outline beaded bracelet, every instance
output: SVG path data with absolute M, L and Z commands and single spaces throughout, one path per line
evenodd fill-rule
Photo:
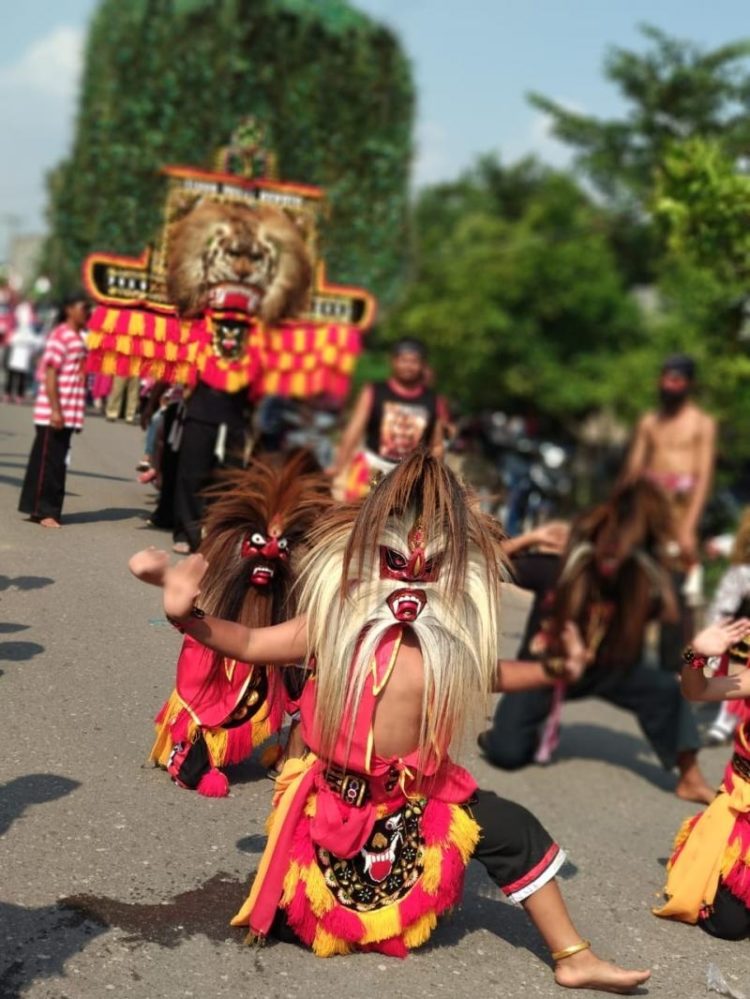
M 691 670 L 702 670 L 706 668 L 708 661 L 707 657 L 696 652 L 690 645 L 684 649 L 682 657 L 684 665 L 688 666 Z
M 546 656 L 541 661 L 542 667 L 547 676 L 557 680 L 562 679 L 565 675 L 566 659 L 562 656 Z

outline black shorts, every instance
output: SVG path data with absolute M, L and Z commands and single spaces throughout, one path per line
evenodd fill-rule
M 515 901 L 522 902 L 554 877 L 566 859 L 564 851 L 556 844 L 536 817 L 524 807 L 488 791 L 478 790 L 473 798 L 464 806 L 481 828 L 481 837 L 472 857 L 483 865 L 492 880 L 504 894 Z

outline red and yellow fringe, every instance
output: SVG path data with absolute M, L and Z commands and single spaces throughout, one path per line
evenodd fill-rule
M 733 895 L 750 908 L 750 819 L 747 814 L 739 814 L 723 851 L 720 867 L 721 882 Z M 699 813 L 683 821 L 674 841 L 672 854 L 667 865 L 667 871 L 671 870 L 685 846 L 694 828 L 704 813 Z
M 166 766 L 175 743 L 181 741 L 194 741 L 201 730 L 207 746 L 212 765 L 217 768 L 242 762 L 260 745 L 278 731 L 279 725 L 274 726 L 269 704 L 267 700 L 249 721 L 231 728 L 202 728 L 192 717 L 177 693 L 174 690 L 156 718 L 156 738 L 149 756 L 150 761 L 162 767 Z M 175 729 L 179 729 L 179 737 L 175 738 Z
M 146 309 L 96 306 L 89 321 L 87 371 L 106 375 L 139 376 L 192 385 L 199 379 L 214 388 L 232 393 L 247 387 L 255 397 L 271 394 L 307 399 L 323 393 L 341 401 L 346 397 L 355 361 L 361 349 L 361 330 L 346 323 L 319 323 L 308 321 L 285 321 L 270 329 L 251 320 L 245 349 L 238 358 L 223 358 L 214 350 L 211 318 L 184 319 Z
M 295 835 L 290 864 L 284 882 L 281 907 L 285 909 L 290 927 L 320 958 L 349 953 L 356 949 L 373 950 L 392 956 L 405 957 L 409 951 L 425 943 L 434 929 L 439 915 L 459 902 L 462 891 L 465 869 L 481 834 L 478 825 L 462 807 L 433 800 L 427 804 L 422 821 L 422 830 L 425 841 L 422 876 L 403 898 L 379 909 L 367 912 L 356 912 L 341 905 L 328 887 L 318 865 L 310 835 L 310 813 L 315 801 L 311 796 L 304 821 L 300 822 Z

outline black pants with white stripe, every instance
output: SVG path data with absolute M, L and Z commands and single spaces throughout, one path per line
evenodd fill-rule
M 515 901 L 521 902 L 553 878 L 565 859 L 565 855 L 536 817 L 523 806 L 479 788 L 472 799 L 464 806 L 481 828 L 481 835 L 472 857 L 483 866 L 492 880 L 503 893 Z
M 37 425 L 35 438 L 29 459 L 18 508 L 20 512 L 30 515 L 34 519 L 54 518 L 60 520 L 65 492 L 66 466 L 66 458 L 70 445 L 73 428 L 55 429 L 51 427 Z

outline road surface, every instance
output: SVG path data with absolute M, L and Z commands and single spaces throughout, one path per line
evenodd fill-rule
M 432 943 L 403 962 L 368 954 L 323 961 L 288 943 L 251 950 L 228 924 L 258 863 L 271 786 L 255 763 L 234 770 L 232 797 L 212 801 L 176 788 L 161 771 L 143 767 L 153 734 L 151 719 L 170 690 L 180 638 L 164 621 L 157 592 L 128 577 L 127 555 L 149 543 L 169 544 L 169 537 L 146 528 L 151 489 L 136 484 L 134 470 L 144 441 L 139 429 L 90 417 L 74 443 L 62 531 L 48 531 L 23 519 L 15 510 L 32 434 L 31 407 L 0 405 L 0 842 L 0 996 L 36 999 L 150 999 L 267 997 L 312 999 L 338 997 L 560 997 L 542 947 L 521 908 L 501 900 L 476 863 L 471 865 L 463 904 L 435 933 Z M 649 913 L 659 896 L 672 835 L 692 808 L 673 797 L 674 776 L 663 773 L 630 717 L 593 700 L 566 707 L 563 740 L 556 765 L 508 775 L 490 768 L 469 745 L 465 760 L 483 786 L 523 803 L 537 814 L 569 853 L 561 884 L 578 926 L 602 954 L 629 965 L 654 969 L 649 995 L 685 999 L 705 995 L 708 963 L 716 963 L 732 986 L 750 994 L 750 949 L 747 943 L 720 943 L 691 928 L 658 920 Z M 712 750 L 702 754 L 709 777 L 718 782 L 728 751 Z

